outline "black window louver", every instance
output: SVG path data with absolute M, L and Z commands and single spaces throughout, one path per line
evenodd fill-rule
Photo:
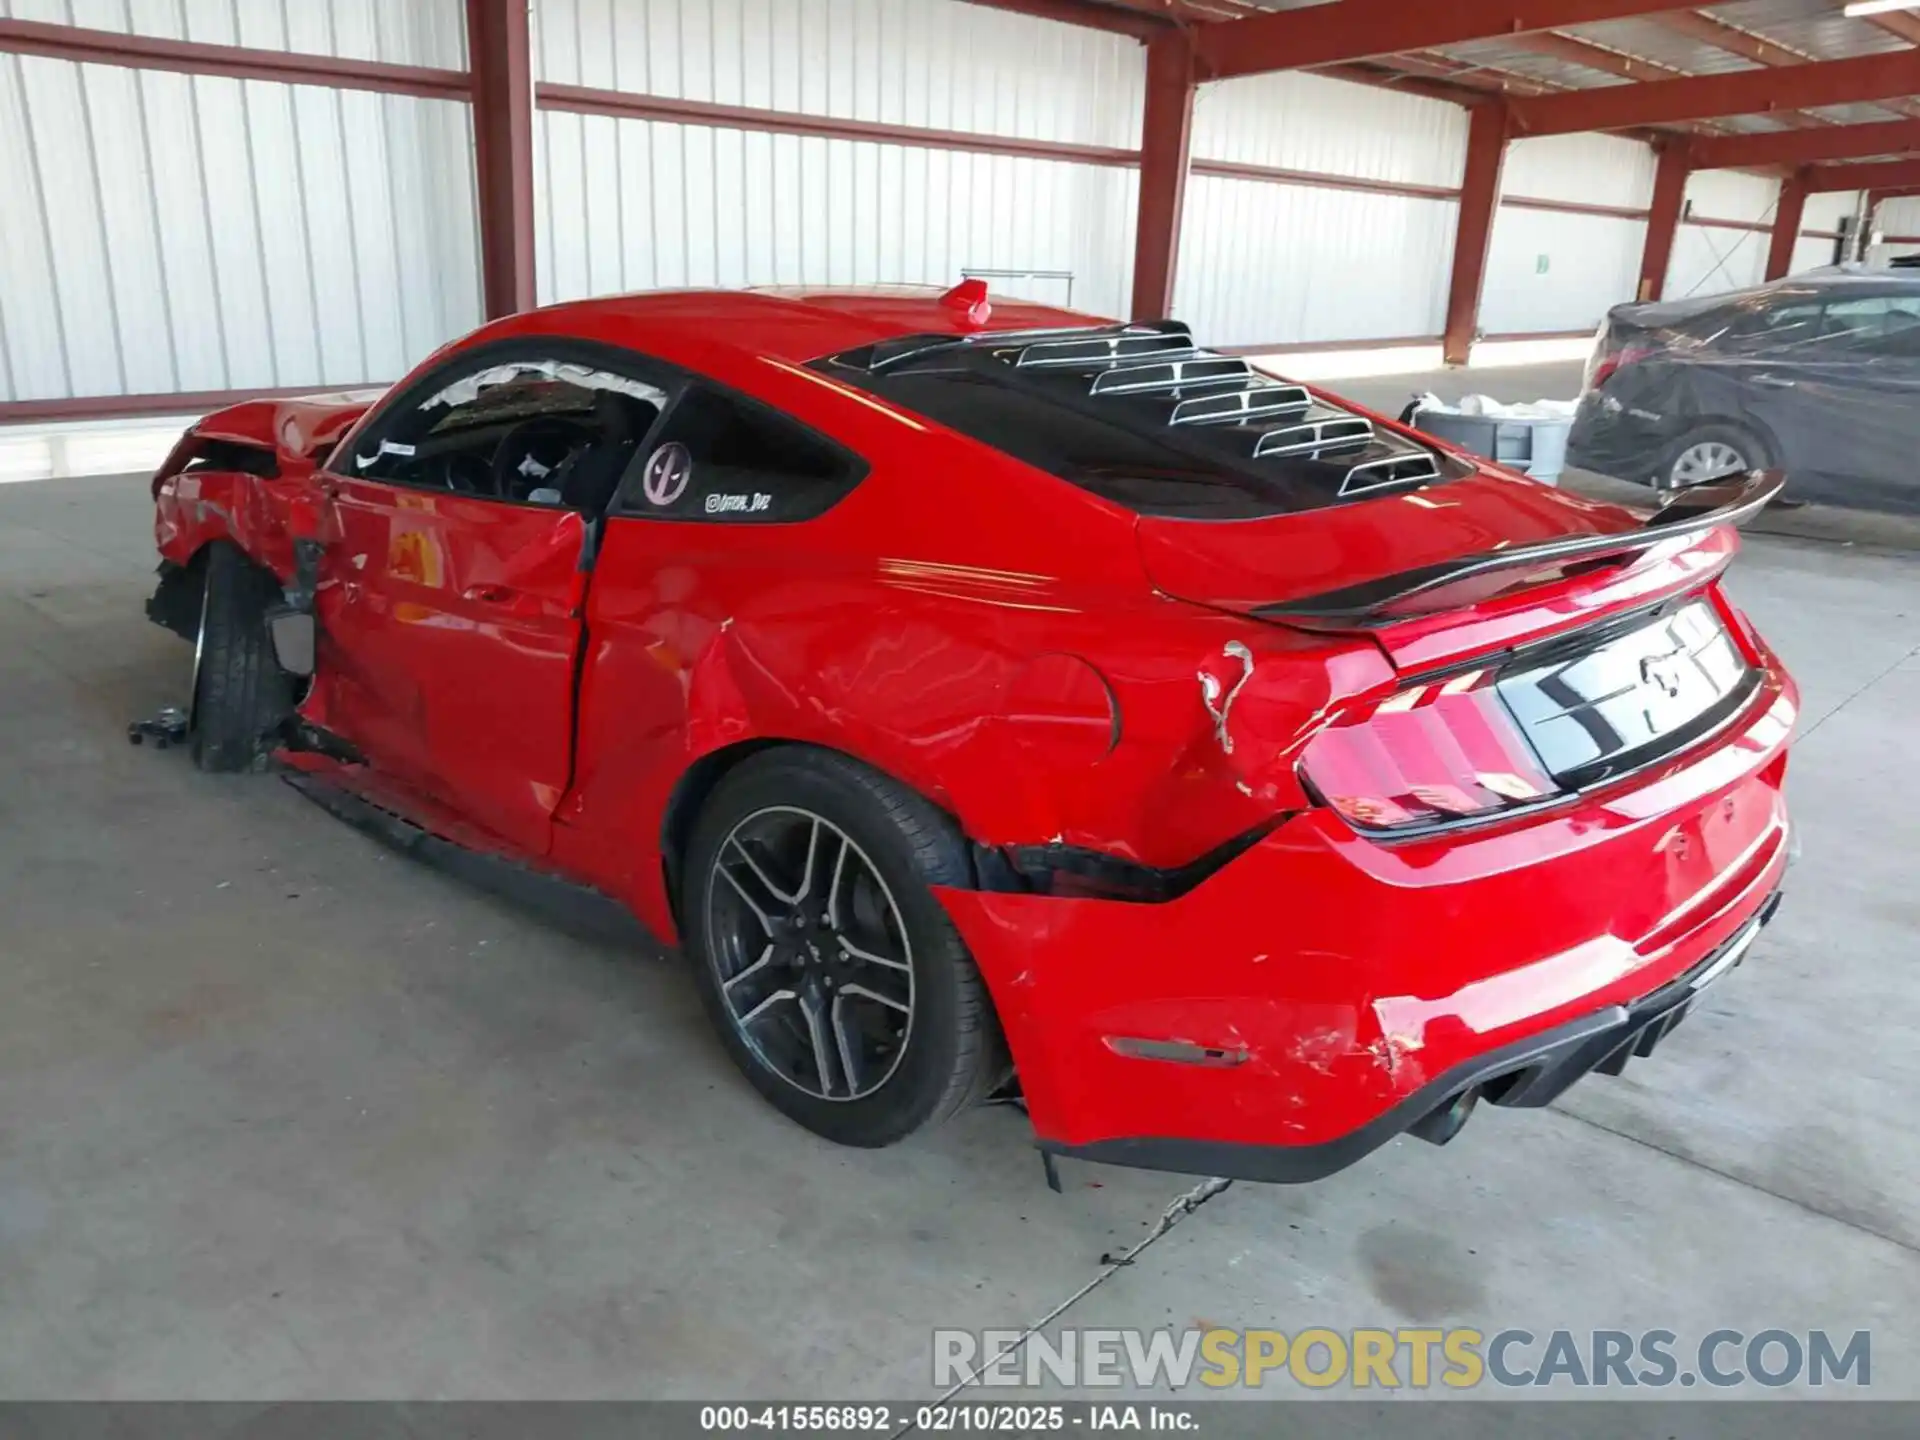
M 1136 438 L 1164 457 L 1143 469 L 1127 501 L 1158 486 L 1211 471 L 1274 497 L 1267 503 L 1247 499 L 1211 512 L 1221 518 L 1316 506 L 1436 483 L 1467 472 L 1463 464 L 1294 384 L 1258 371 L 1247 360 L 1199 347 L 1184 322 L 1160 321 L 1074 331 L 992 332 L 972 336 L 920 335 L 885 341 L 816 363 L 1055 472 L 1122 493 L 1127 483 L 1109 478 L 1139 461 L 1112 460 L 1108 469 L 1087 469 L 1084 448 L 1067 453 L 1044 437 L 1046 406 L 1065 423 L 1070 414 Z M 981 386 L 1006 394 L 1004 414 L 980 397 Z M 1170 504 L 1163 490 L 1152 490 L 1150 505 Z

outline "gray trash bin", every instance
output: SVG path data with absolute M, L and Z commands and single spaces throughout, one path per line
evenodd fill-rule
M 1501 464 L 1525 471 L 1531 477 L 1552 485 L 1564 469 L 1566 449 L 1572 421 L 1570 417 L 1497 417 L 1469 415 L 1431 407 L 1414 410 L 1410 422 L 1415 428 Z

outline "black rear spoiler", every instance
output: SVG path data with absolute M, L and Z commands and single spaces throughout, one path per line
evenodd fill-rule
M 1408 603 L 1440 590 L 1508 571 L 1541 569 L 1632 552 L 1750 518 L 1780 494 L 1786 476 L 1766 470 L 1693 487 L 1679 493 L 1637 529 L 1623 532 L 1565 537 L 1514 548 L 1461 557 L 1330 592 L 1258 608 L 1254 615 L 1310 629 L 1339 630 L 1379 628 L 1427 611 L 1407 608 Z

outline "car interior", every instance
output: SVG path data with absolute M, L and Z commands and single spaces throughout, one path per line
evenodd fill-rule
M 665 393 L 623 377 L 578 366 L 500 366 L 457 381 L 428 399 L 379 438 L 374 454 L 358 453 L 350 461 L 360 477 L 487 499 L 572 509 L 591 516 L 602 514 L 645 435 L 664 407 Z

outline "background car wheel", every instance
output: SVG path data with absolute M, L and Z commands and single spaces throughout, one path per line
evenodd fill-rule
M 252 564 L 239 549 L 225 542 L 214 542 L 206 551 L 201 612 L 196 636 L 190 712 L 191 753 L 198 768 L 208 771 L 250 770 L 265 751 L 264 740 L 293 708 L 293 682 L 276 661 L 265 621 L 267 609 L 281 594 L 276 578 Z
M 984 984 L 929 883 L 965 883 L 969 873 L 964 843 L 948 819 L 920 797 L 847 757 L 797 746 L 754 755 L 725 776 L 703 807 L 688 849 L 681 908 L 700 995 L 731 1056 L 763 1096 L 797 1122 L 833 1141 L 867 1148 L 888 1145 L 946 1118 L 983 1096 L 1005 1074 L 1004 1048 Z
M 1769 449 L 1758 437 L 1732 425 L 1708 425 L 1689 433 L 1676 446 L 1661 477 L 1662 488 L 1675 490 L 1684 489 L 1728 475 L 1770 466 L 1774 461 Z

